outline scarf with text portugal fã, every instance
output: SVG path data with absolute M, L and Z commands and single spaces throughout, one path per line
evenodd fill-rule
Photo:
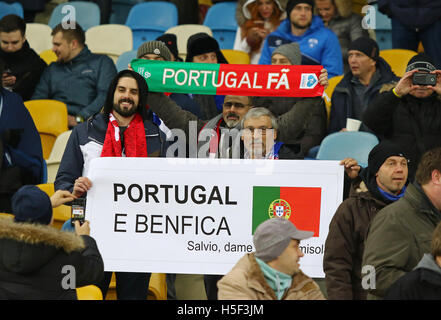
M 230 64 L 215 64 L 180 62 L 170 62 L 140 59 L 131 60 L 131 68 L 145 78 L 149 87 L 149 91 L 156 92 L 188 93 L 195 94 L 220 95 L 265 96 L 304 97 L 313 97 L 322 96 L 324 89 L 319 83 L 318 78 L 323 67 L 315 65 L 302 65 L 298 66 L 288 65 L 252 65 Z

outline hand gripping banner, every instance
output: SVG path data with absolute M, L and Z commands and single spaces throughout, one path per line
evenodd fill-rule
M 318 80 L 322 66 L 312 65 L 252 65 L 230 64 L 213 64 L 182 62 L 170 62 L 139 59 L 134 59 L 131 63 L 132 68 L 146 79 L 150 91 L 157 92 L 187 93 L 196 94 L 219 95 L 262 96 L 305 97 L 322 96 L 324 89 Z

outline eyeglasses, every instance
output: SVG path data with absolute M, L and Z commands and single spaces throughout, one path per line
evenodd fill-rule
M 272 127 L 268 128 L 264 127 L 258 128 L 246 127 L 248 128 L 244 128 L 244 134 L 250 134 L 255 135 L 257 132 L 257 134 L 266 135 L 268 130 L 269 133 L 271 130 L 275 130 Z
M 249 105 L 244 105 L 243 103 L 237 102 L 225 102 L 224 104 L 223 102 L 223 107 L 228 109 L 232 107 L 233 105 L 236 108 L 243 108 Z

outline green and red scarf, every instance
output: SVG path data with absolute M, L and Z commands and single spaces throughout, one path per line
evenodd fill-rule
M 324 89 L 318 80 L 322 66 L 312 65 L 305 66 L 281 65 L 251 65 L 229 64 L 213 64 L 182 62 L 172 62 L 136 59 L 131 61 L 131 67 L 145 78 L 149 87 L 149 91 L 158 92 L 187 93 L 196 94 L 219 95 L 265 96 L 310 97 L 322 96 Z

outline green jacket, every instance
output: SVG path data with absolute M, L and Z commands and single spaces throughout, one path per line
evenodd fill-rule
M 430 252 L 431 238 L 434 229 L 441 220 L 441 215 L 435 208 L 419 186 L 413 184 L 409 184 L 403 198 L 387 206 L 379 212 L 372 221 L 365 245 L 362 266 L 370 265 L 374 267 L 376 276 L 375 289 L 369 289 L 368 299 L 382 298 L 385 294 L 387 290 L 395 281 L 406 273 L 411 271 L 418 263 L 425 253 Z M 368 272 L 364 276 L 369 276 Z

